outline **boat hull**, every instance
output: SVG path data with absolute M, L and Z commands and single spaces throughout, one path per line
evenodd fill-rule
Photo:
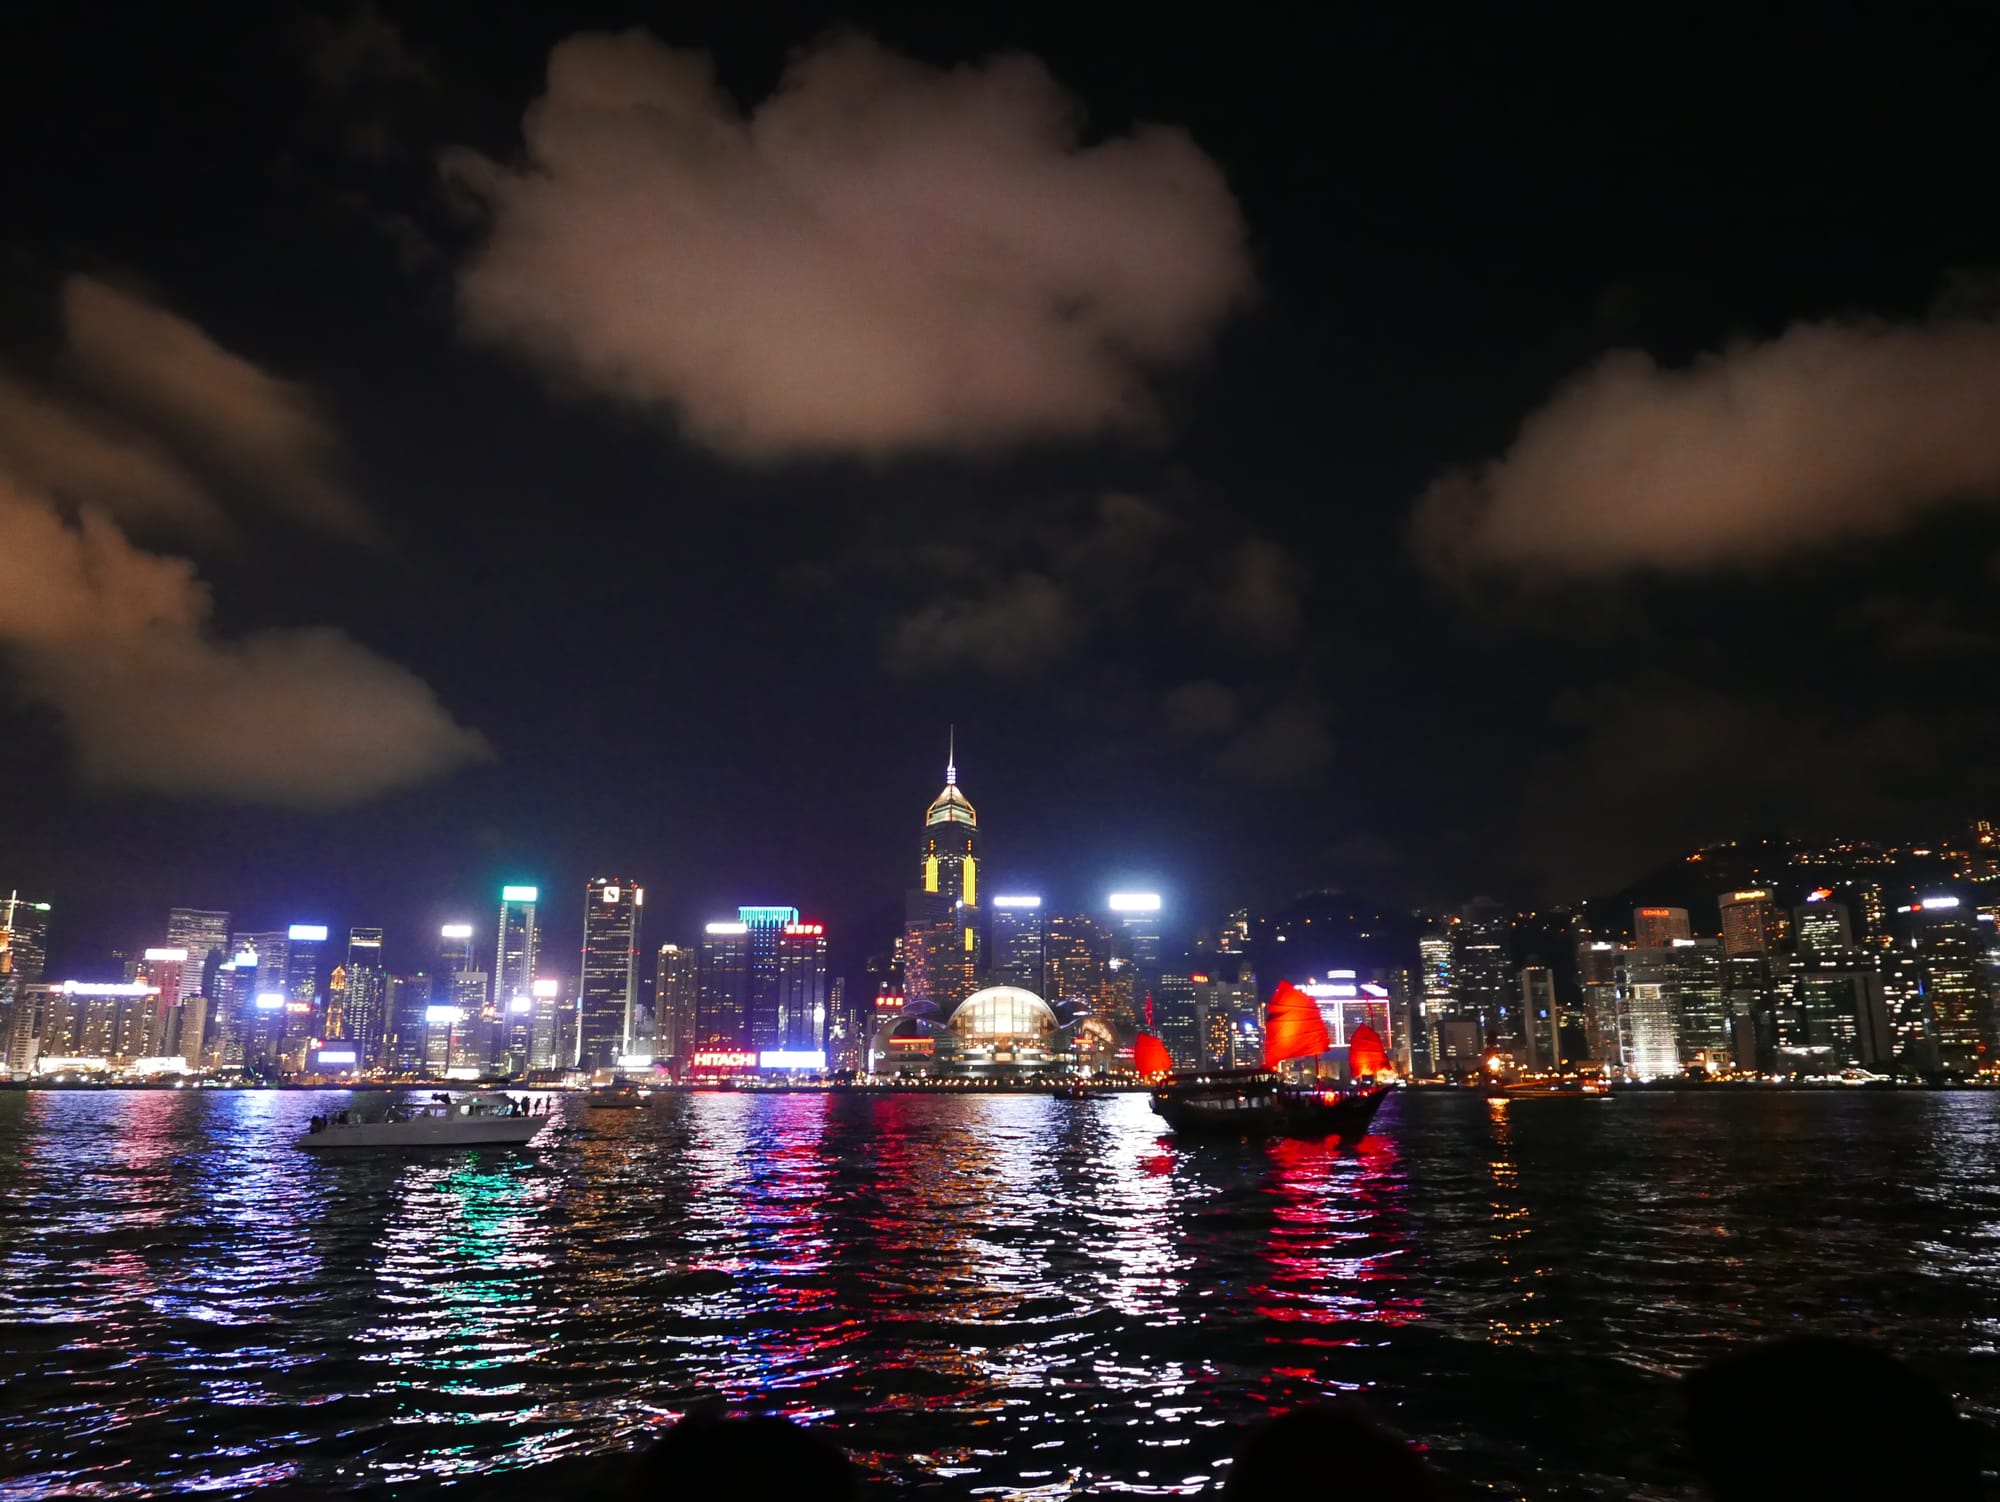
M 1351 1140 L 1364 1136 L 1388 1090 L 1385 1086 L 1361 1090 L 1327 1091 L 1280 1086 L 1253 1079 L 1239 1083 L 1219 1080 L 1181 1084 L 1169 1083 L 1152 1092 L 1153 1109 L 1179 1135 L 1235 1138 L 1274 1137 Z
M 310 1151 L 331 1151 L 349 1149 L 392 1149 L 443 1148 L 482 1145 L 523 1145 L 531 1141 L 549 1121 L 547 1116 L 493 1116 L 410 1121 L 333 1124 L 298 1138 L 297 1147 Z

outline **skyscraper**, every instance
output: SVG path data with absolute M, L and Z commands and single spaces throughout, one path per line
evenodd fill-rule
M 449 1067 L 477 1067 L 486 1063 L 493 1048 L 492 1028 L 486 1022 L 491 1004 L 490 974 L 475 961 L 475 927 L 468 923 L 453 923 L 440 926 L 438 982 L 427 999 L 422 1017 L 422 1064 L 432 1074 L 441 1074 Z M 532 1010 L 532 998 L 526 998 L 524 1012 Z
M 1042 995 L 1052 1004 L 1059 1005 L 1059 1015 L 1092 1008 L 1098 1002 L 1102 986 L 1102 953 L 1109 944 L 1096 922 L 1086 915 L 1059 915 L 1049 918 L 1046 928 L 1045 950 L 1047 990 Z
M 231 955 L 228 912 L 185 908 L 173 908 L 169 910 L 165 947 L 186 949 L 188 957 L 181 973 L 179 1002 L 184 1003 L 191 996 L 204 990 L 213 967 Z
M 1420 1020 L 1413 1030 L 1413 1047 L 1418 1055 L 1414 1066 L 1419 1073 L 1428 1074 L 1442 1069 L 1438 1026 L 1455 1017 L 1455 1000 L 1452 937 L 1441 933 L 1423 936 L 1418 943 L 1420 979 Z
M 1037 895 L 996 895 L 992 900 L 992 971 L 996 978 L 1046 996 L 1046 946 L 1041 897 Z
M 1557 1006 L 1553 974 L 1546 966 L 1530 965 L 1520 971 L 1522 1062 L 1529 1070 L 1552 1070 L 1557 1063 L 1555 1041 L 1558 1028 Z
M 740 919 L 709 922 L 705 927 L 700 953 L 695 1050 L 742 1049 L 748 1045 L 745 1016 L 749 967 L 749 925 Z
M 912 1005 L 927 1003 L 946 1016 L 973 991 L 982 968 L 976 812 L 956 783 L 955 746 L 948 758 L 944 787 L 926 810 L 918 888 L 910 893 L 906 909 L 905 938 L 906 990 Z
M 50 904 L 26 900 L 13 890 L 0 900 L 0 1076 L 11 1073 L 26 1073 L 32 1065 L 33 1044 L 41 1030 L 37 1004 L 30 1000 L 27 988 L 39 983 L 45 964 Z
M 1923 1003 L 1928 1011 L 1940 1067 L 1957 1074 L 1976 1068 L 1995 1043 L 1990 997 L 1982 984 L 1981 969 L 1984 948 L 1972 904 L 1953 894 L 1934 894 L 1897 908 L 1893 916 L 1894 954 L 1915 961 Z
M 1802 954 L 1841 953 L 1855 948 L 1850 911 L 1844 903 L 1821 899 L 1811 900 L 1796 909 L 1794 929 L 1796 946 Z
M 1675 940 L 1691 938 L 1691 931 L 1688 911 L 1683 908 L 1659 907 L 1641 907 L 1634 911 L 1634 942 L 1638 947 L 1651 949 L 1665 947 Z
M 1615 1063 L 1620 1057 L 1619 1030 L 1619 997 L 1622 978 L 1623 947 L 1610 941 L 1586 939 L 1577 941 L 1577 968 L 1582 1000 L 1582 1027 L 1585 1037 L 1585 1056 L 1601 1063 Z
M 1519 994 L 1512 954 L 1512 914 L 1491 899 L 1479 898 L 1465 905 L 1454 928 L 1452 958 L 1455 1020 L 1475 1022 L 1483 1046 L 1519 1048 L 1517 1025 Z
M 1678 938 L 1659 946 L 1634 946 L 1624 952 L 1619 1014 L 1621 1061 L 1628 1071 L 1644 1079 L 1678 1073 L 1684 1066 L 1720 1064 L 1731 1058 L 1731 1043 L 1723 999 L 1720 943 L 1714 939 Z
M 631 1042 L 639 1011 L 639 960 L 644 890 L 627 880 L 598 877 L 586 886 L 579 1017 L 579 1066 L 591 1069 L 609 1069 L 632 1050 Z
M 1722 948 L 1725 958 L 1748 954 L 1770 954 L 1774 951 L 1776 935 L 1775 911 L 1770 892 L 1764 888 L 1726 892 L 1719 899 L 1722 933 Z M 1671 937 L 1688 937 L 1689 933 L 1683 932 Z
M 328 1035 L 346 1039 L 355 1045 L 357 1069 L 366 1070 L 382 1062 L 381 1055 L 388 1029 L 386 1013 L 386 977 L 383 958 L 383 930 L 378 927 L 351 928 L 343 971 L 345 990 L 341 1031 L 336 1033 L 329 1026 Z
M 1106 897 L 1114 929 L 1120 940 L 1118 958 L 1130 967 L 1130 980 L 1132 1021 L 1143 1021 L 1159 982 L 1162 954 L 1161 922 L 1162 900 L 1157 892 L 1117 892 Z
M 778 934 L 777 955 L 778 982 L 777 1049 L 795 1053 L 824 1052 L 826 1045 L 827 998 L 827 947 L 823 923 L 794 921 L 785 925 Z
M 324 1031 L 326 1016 L 323 958 L 329 931 L 324 924 L 293 924 L 288 927 L 284 981 L 281 989 L 285 999 L 278 1054 L 274 1061 L 281 1070 L 294 1071 L 302 1069 L 311 1039 Z
M 800 921 L 798 909 L 787 906 L 743 906 L 736 920 L 706 924 L 701 953 L 695 1034 L 697 1048 L 777 1052 L 819 1051 L 825 1048 L 827 966 L 824 924 Z
M 699 993 L 699 952 L 693 945 L 670 943 L 661 945 L 658 952 L 655 991 L 655 1058 L 677 1065 L 683 1063 L 694 1047 Z
M 482 1058 L 497 1061 L 506 1057 L 510 1074 L 527 1067 L 532 1043 L 511 1047 L 507 1024 L 533 1016 L 540 943 L 537 922 L 538 887 L 525 885 L 507 885 L 502 888 L 496 935 L 496 956 L 489 995 L 478 1021 L 483 1024 Z M 516 1008 L 516 1002 L 527 1002 L 526 1008 Z

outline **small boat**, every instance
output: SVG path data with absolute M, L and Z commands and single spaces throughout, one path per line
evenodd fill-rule
M 586 1094 L 585 1102 L 588 1107 L 601 1109 L 612 1108 L 636 1108 L 645 1104 L 645 1098 L 635 1084 L 627 1082 L 592 1087 Z
M 1489 1097 L 1503 1099 L 1610 1099 L 1610 1088 L 1602 1079 L 1559 1079 L 1522 1081 L 1492 1086 L 1488 1091 Z
M 526 1101 L 495 1092 L 454 1096 L 440 1093 L 425 1101 L 399 1101 L 380 1119 L 362 1120 L 345 1110 L 324 1117 L 315 1115 L 307 1133 L 297 1139 L 296 1146 L 308 1150 L 450 1147 L 470 1145 L 522 1145 L 534 1138 L 551 1118 L 529 1112 Z
M 1348 1048 L 1351 1084 L 1288 1083 L 1279 1071 L 1282 1063 L 1329 1052 L 1330 1040 L 1316 1004 L 1291 984 L 1282 982 L 1267 1008 L 1264 1068 L 1175 1074 L 1163 1043 L 1142 1033 L 1134 1054 L 1139 1074 L 1154 1080 L 1152 1108 L 1177 1134 L 1353 1140 L 1365 1135 L 1389 1088 L 1373 1081 L 1388 1065 L 1379 1037 L 1368 1026 L 1357 1028 Z

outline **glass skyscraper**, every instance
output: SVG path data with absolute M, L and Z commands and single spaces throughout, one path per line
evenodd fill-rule
M 992 900 L 992 972 L 996 978 L 1047 997 L 1046 942 L 1041 898 L 1038 894 L 996 895 Z
M 502 888 L 497 924 L 496 955 L 489 998 L 478 1021 L 484 1024 L 481 1051 L 486 1059 L 505 1062 L 511 1074 L 529 1067 L 534 1023 L 540 1022 L 535 986 L 539 941 L 537 922 L 538 887 L 526 885 L 507 885 Z M 472 1018 L 462 1025 L 472 1026 Z
M 639 962 L 644 890 L 628 880 L 599 877 L 588 882 L 586 889 L 580 994 L 578 1065 L 590 1069 L 609 1069 L 632 1050 L 632 1038 L 639 1011 Z

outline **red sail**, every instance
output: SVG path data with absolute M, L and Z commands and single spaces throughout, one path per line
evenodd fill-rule
M 1325 1053 L 1331 1046 L 1329 1035 L 1316 1003 L 1291 983 L 1282 981 L 1267 1007 L 1264 1046 L 1264 1062 L 1267 1069 L 1276 1067 L 1285 1061 Z
M 1134 1052 L 1135 1069 L 1142 1078 L 1153 1079 L 1170 1073 L 1173 1067 L 1171 1056 L 1161 1040 L 1150 1034 L 1140 1033 L 1136 1040 Z
M 1372 1027 L 1364 1024 L 1356 1028 L 1349 1042 L 1349 1070 L 1351 1078 L 1358 1079 L 1374 1074 L 1387 1072 L 1390 1066 L 1386 1051 L 1380 1037 Z

